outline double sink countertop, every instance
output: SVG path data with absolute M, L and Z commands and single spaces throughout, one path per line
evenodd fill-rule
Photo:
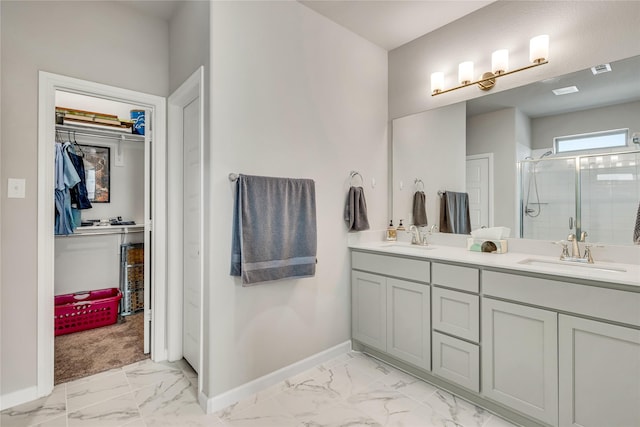
M 624 285 L 625 290 L 640 292 L 640 256 L 636 264 L 600 262 L 596 259 L 593 264 L 559 260 L 559 257 L 539 255 L 517 252 L 508 252 L 503 254 L 474 252 L 461 247 L 441 245 L 437 244 L 424 246 L 401 242 L 378 241 L 350 244 L 349 249 L 392 255 L 407 256 L 428 260 L 461 263 L 475 266 L 554 276 L 558 276 L 562 278 L 594 281 L 620 285 Z

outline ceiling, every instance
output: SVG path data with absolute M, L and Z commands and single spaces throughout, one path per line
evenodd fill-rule
M 297 0 L 302 4 L 379 46 L 387 50 L 391 50 L 458 19 L 493 2 L 485 0 L 464 1 L 460 0 L 423 0 L 405 1 L 401 0 L 387 1 L 369 1 Z
M 456 0 L 414 0 L 410 1 L 398 0 L 345 0 L 297 0 L 302 4 L 386 50 L 391 50 L 458 19 L 491 3 L 496 0 L 474 0 L 470 1 Z M 120 3 L 152 16 L 169 21 L 181 2 L 194 0 L 114 0 Z

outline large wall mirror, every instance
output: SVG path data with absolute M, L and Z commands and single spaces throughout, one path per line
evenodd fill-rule
M 640 144 L 632 143 L 632 134 L 640 135 L 640 55 L 611 63 L 594 71 L 588 69 L 477 98 L 464 103 L 432 110 L 393 120 L 392 203 L 393 217 L 411 223 L 411 199 L 414 178 L 424 180 L 429 215 L 433 218 L 432 224 L 437 224 L 439 201 L 438 191 L 468 191 L 471 160 L 490 154 L 493 173 L 491 197 L 487 197 L 487 216 L 473 226 L 505 226 L 511 228 L 511 237 L 551 240 L 565 239 L 569 233 L 587 232 L 589 240 L 599 243 L 633 245 L 633 231 L 640 198 Z M 570 135 L 595 133 L 615 129 L 628 129 L 627 146 L 569 153 L 555 153 L 554 138 Z M 575 87 L 579 91 L 556 96 L 552 90 Z M 472 205 L 476 193 L 469 192 Z

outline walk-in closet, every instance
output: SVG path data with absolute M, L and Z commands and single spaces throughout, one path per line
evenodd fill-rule
M 55 298 L 55 384 L 61 383 L 132 363 L 149 357 L 149 342 L 145 335 L 145 305 L 150 300 L 150 289 L 146 277 L 145 218 L 149 169 L 144 131 L 145 110 L 134 105 L 56 90 L 55 231 L 54 292 Z

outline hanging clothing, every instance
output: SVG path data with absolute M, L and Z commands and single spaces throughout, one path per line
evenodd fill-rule
M 74 167 L 72 162 L 61 143 L 55 143 L 55 204 L 56 208 L 55 225 L 55 234 L 60 235 L 72 234 L 76 227 L 71 206 L 70 188 L 71 188 L 80 182 L 80 178 Z
M 86 177 L 83 158 L 74 152 L 74 148 L 72 143 L 66 142 L 63 146 L 69 157 L 81 181 L 70 190 L 72 207 L 80 210 L 93 208 L 88 196 L 88 192 L 86 186 Z

